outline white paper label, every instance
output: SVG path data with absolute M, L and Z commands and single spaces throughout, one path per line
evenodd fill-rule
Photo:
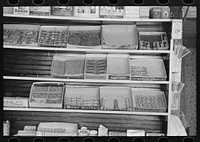
M 173 20 L 172 25 L 172 39 L 182 39 L 182 20 Z

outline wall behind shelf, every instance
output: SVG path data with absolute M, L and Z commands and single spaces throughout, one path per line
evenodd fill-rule
M 182 65 L 182 82 L 186 83 L 185 84 L 185 86 L 181 94 L 181 105 L 180 103 L 181 110 L 185 115 L 188 122 L 190 126 L 189 133 L 189 135 L 196 135 L 196 108 L 197 110 L 196 105 L 196 32 L 197 34 L 196 27 L 196 20 L 195 18 L 186 19 L 186 20 L 184 24 L 183 39 L 183 45 L 190 49 L 191 53 L 185 57 L 183 58 Z

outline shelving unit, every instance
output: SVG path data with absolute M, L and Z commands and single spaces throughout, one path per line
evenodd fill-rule
M 131 84 L 152 84 L 165 85 L 166 87 L 168 99 L 168 108 L 167 112 L 162 113 L 158 112 L 149 112 L 119 111 L 115 111 L 93 110 L 86 110 L 64 109 L 53 109 L 31 108 L 3 108 L 3 110 L 7 112 L 11 111 L 22 112 L 41 112 L 41 113 L 45 112 L 60 113 L 58 112 L 67 113 L 71 112 L 75 113 L 79 113 L 100 114 L 115 114 L 130 115 L 153 116 L 158 116 L 165 117 L 168 122 L 170 121 L 171 110 L 170 106 L 171 102 L 171 95 L 172 71 L 171 71 L 173 59 L 172 55 L 173 51 L 173 39 L 171 39 L 170 46 L 170 50 L 121 50 L 99 49 L 75 49 L 61 48 L 43 47 L 21 46 L 8 45 L 4 45 L 4 50 L 23 50 L 30 51 L 28 50 L 35 51 L 62 51 L 65 53 L 71 52 L 96 53 L 104 53 L 108 54 L 113 53 L 131 54 L 134 55 L 134 54 L 138 55 L 142 54 L 147 55 L 160 55 L 167 54 L 169 58 L 169 66 L 168 81 L 142 81 L 108 80 L 99 80 L 77 79 L 66 79 L 62 78 L 44 77 L 39 77 L 17 76 L 3 76 L 3 80 L 9 80 L 32 81 L 50 81 L 54 82 L 85 83 L 97 83 L 118 84 L 124 84 L 122 85 Z M 13 18 L 18 19 L 18 18 L 27 19 L 34 21 L 36 19 L 50 20 L 73 21 L 77 21 L 86 22 L 90 21 L 109 22 L 146 22 L 167 23 L 172 22 L 177 19 L 118 19 L 96 18 L 79 18 L 75 17 L 53 16 L 37 16 L 23 15 L 3 14 L 4 18 L 8 20 L 8 21 Z M 167 136 L 169 133 L 169 122 L 167 124 Z

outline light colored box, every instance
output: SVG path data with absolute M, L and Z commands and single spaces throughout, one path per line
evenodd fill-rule
M 126 6 L 124 7 L 125 9 L 125 18 L 140 18 L 140 15 L 139 10 L 140 12 L 140 7 L 138 6 Z
M 99 18 L 99 7 L 97 6 L 74 6 L 74 17 L 79 17 L 94 18 Z
M 30 6 L 29 8 L 30 12 L 29 15 L 46 16 L 52 15 L 51 14 L 51 7 L 49 6 Z
M 128 111 L 132 110 L 132 106 L 131 89 L 128 87 L 111 87 L 108 86 L 104 87 L 100 87 L 100 97 L 101 109 L 110 110 L 119 110 Z
M 138 43 L 137 30 L 136 25 L 102 25 L 102 48 L 109 49 L 130 49 L 137 50 L 138 48 Z
M 19 97 L 4 97 L 3 100 L 3 106 L 6 107 L 19 107 L 22 108 L 20 107 L 24 108 L 28 108 L 28 102 L 29 98 Z
M 100 18 L 124 18 L 124 7 L 122 6 L 100 6 L 100 10 L 99 15 Z
M 16 15 L 29 15 L 29 7 L 27 6 L 22 6 L 18 7 L 14 7 L 13 10 L 13 14 Z
M 139 10 L 140 8 L 139 12 L 140 10 L 140 18 L 147 18 L 148 19 L 150 15 L 150 7 L 148 6 L 140 6 Z
M 3 14 L 13 14 L 13 7 L 3 7 Z
M 51 10 L 52 15 L 57 16 L 73 16 L 73 11 L 74 13 L 73 6 L 53 6 L 52 5 Z
M 129 55 L 125 54 L 109 54 L 107 55 L 107 59 L 108 75 L 108 79 L 113 80 L 129 80 L 130 78 L 129 60 Z

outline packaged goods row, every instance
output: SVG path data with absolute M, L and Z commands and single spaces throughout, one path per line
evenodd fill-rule
M 167 78 L 164 62 L 161 56 L 140 56 L 124 54 L 69 54 L 58 54 L 54 55 L 51 68 L 51 75 L 54 77 L 58 77 L 72 79 L 94 79 L 107 80 L 105 79 L 114 80 L 124 80 L 157 81 L 165 81 Z
M 16 136 L 163 136 L 166 134 L 159 132 L 150 132 L 140 129 L 128 129 L 125 131 L 117 131 L 111 130 L 103 125 L 101 124 L 99 124 L 97 129 L 90 129 L 86 126 L 82 126 L 76 123 L 52 122 L 41 122 L 37 125 L 39 126 L 25 125 L 24 128 L 22 130 L 18 130 L 17 134 L 13 135 Z M 5 130 L 9 128 L 6 128 L 11 126 L 6 126 L 7 123 L 11 123 L 7 120 L 5 123 L 4 128 Z M 9 129 L 8 132 L 4 132 L 4 136 L 9 136 Z
M 26 107 L 35 108 L 41 108 L 74 109 L 92 110 L 125 111 L 135 111 L 144 112 L 142 111 L 151 112 L 167 112 L 167 106 L 166 97 L 164 91 L 158 89 L 135 87 L 136 88 L 131 87 L 109 86 L 79 86 L 67 85 L 63 83 L 59 82 L 36 82 L 31 85 L 30 93 L 29 98 L 19 97 L 4 97 L 4 107 L 21 107 L 28 108 Z
M 137 19 L 142 18 L 163 19 L 168 19 L 173 17 L 171 17 L 170 8 L 167 6 L 117 6 L 50 6 L 21 6 L 19 7 L 4 7 L 4 13 L 12 14 L 17 15 L 27 15 L 48 16 L 64 16 L 73 17 L 71 16 L 77 17 L 98 18 L 132 18 L 132 19 L 136 18 Z
M 169 46 L 167 34 L 166 32 L 137 32 L 137 25 L 112 25 L 90 26 L 45 26 L 35 25 L 13 24 L 4 24 L 3 26 L 4 30 L 3 39 L 5 45 L 25 45 L 30 46 L 53 47 L 60 47 L 74 49 L 122 49 L 143 50 L 168 50 Z

